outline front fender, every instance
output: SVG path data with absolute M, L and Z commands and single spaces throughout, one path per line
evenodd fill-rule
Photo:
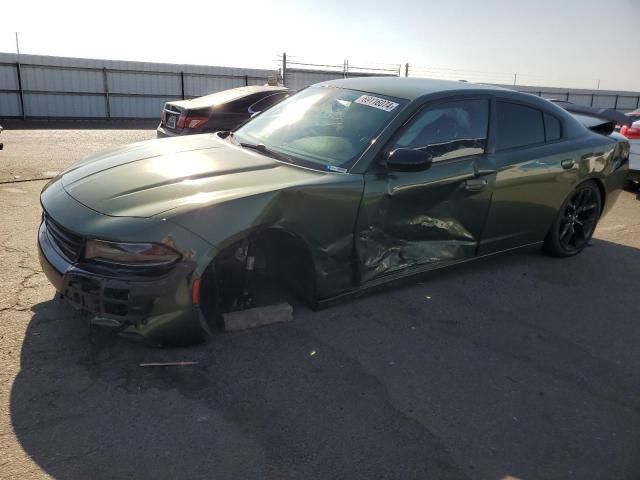
M 337 174 L 323 176 L 323 180 L 315 184 L 297 186 L 248 196 L 175 214 L 167 219 L 195 233 L 214 246 L 208 256 L 210 261 L 218 252 L 259 229 L 270 228 L 280 229 L 302 240 L 307 246 L 315 268 L 317 294 L 319 298 L 325 298 L 347 290 L 353 286 L 353 236 L 363 185 L 362 175 Z

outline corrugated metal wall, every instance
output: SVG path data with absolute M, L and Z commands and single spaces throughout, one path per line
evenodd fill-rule
M 167 100 L 194 97 L 244 85 L 261 85 L 278 73 L 272 70 L 105 60 L 29 55 L 21 55 L 18 77 L 17 54 L 0 53 L 0 117 L 20 117 L 129 118 L 156 118 Z M 577 104 L 613 108 L 623 111 L 630 111 L 640 107 L 640 92 L 631 92 L 504 85 L 507 87 L 551 98 L 567 100 Z M 338 78 L 376 75 L 381 73 L 350 71 L 345 72 L 336 69 L 286 68 L 285 85 L 293 89 L 300 89 L 312 84 Z M 20 89 L 24 106 L 24 113 L 21 104 Z
M 16 92 L 18 88 L 17 69 L 13 66 L 0 64 L 0 116 L 17 116 L 21 115 L 20 103 L 19 96 Z
M 532 87 L 522 86 L 500 85 L 509 88 L 541 96 L 545 98 L 563 100 L 571 102 L 578 105 L 590 106 L 604 108 L 614 108 L 623 112 L 627 112 L 635 110 L 640 107 L 640 92 L 633 92 L 602 90 L 578 89 L 569 89 L 549 87 Z
M 207 66 L 87 59 L 30 55 L 20 55 L 19 62 L 16 54 L 0 53 L 0 117 L 10 117 L 23 116 L 20 99 L 19 70 L 24 104 L 24 117 L 151 118 L 158 117 L 164 103 L 171 99 L 190 98 L 240 86 L 265 84 L 276 72 L 271 70 Z
M 369 76 L 381 76 L 381 73 L 357 72 L 346 72 L 334 70 L 319 70 L 299 69 L 287 68 L 285 72 L 285 85 L 290 88 L 297 90 L 301 89 L 313 84 L 330 80 L 346 78 L 351 78 Z M 388 73 L 383 76 L 390 76 Z
M 615 108 L 624 112 L 634 111 L 640 107 L 640 92 L 611 91 L 607 90 L 572 89 L 548 87 L 536 87 L 505 85 L 497 85 L 504 87 L 541 96 L 545 98 L 564 100 L 581 105 L 608 108 Z M 316 70 L 293 68 L 287 68 L 285 74 L 285 83 L 289 88 L 300 89 L 315 83 L 341 78 L 377 75 L 373 73 L 347 72 L 336 70 Z

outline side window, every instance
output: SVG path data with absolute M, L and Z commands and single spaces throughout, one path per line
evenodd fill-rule
M 249 107 L 249 112 L 252 113 L 261 112 L 269 108 L 287 97 L 290 94 L 287 92 L 282 92 L 269 95 L 256 102 Z
M 544 143 L 545 139 L 545 132 L 542 111 L 534 108 L 508 102 L 498 101 L 497 106 L 496 141 L 496 150 L 500 150 Z
M 424 150 L 432 154 L 434 162 L 472 155 L 484 154 L 486 150 L 488 126 L 489 101 L 485 99 L 468 99 L 446 102 L 426 109 L 419 113 L 401 133 L 393 148 L 407 148 Z
M 544 113 L 545 135 L 547 142 L 557 140 L 561 138 L 561 125 L 559 119 L 549 114 Z

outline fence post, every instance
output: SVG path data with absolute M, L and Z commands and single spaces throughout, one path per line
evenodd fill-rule
M 592 92 L 591 97 L 590 107 L 593 107 L 594 102 L 595 98 L 595 94 L 593 93 Z
M 409 63 L 407 63 L 409 62 L 405 63 L 405 77 L 408 77 L 409 75 Z
M 108 78 L 108 72 L 106 67 L 103 67 L 103 88 L 104 90 L 105 102 L 106 118 L 109 119 L 111 118 L 110 105 L 109 93 Z
M 618 93 L 615 97 L 614 107 L 612 108 L 617 109 L 619 97 Z
M 182 71 L 180 72 L 181 88 L 181 97 L 183 101 L 185 98 L 184 78 L 184 72 Z
M 286 52 L 283 52 L 282 57 L 282 78 L 283 86 L 286 86 L 286 77 L 287 63 Z
M 640 94 L 637 98 L 636 107 L 636 109 L 639 109 L 640 107 Z
M 570 92 L 566 92 L 566 101 L 569 102 L 570 94 Z
M 25 120 L 26 115 L 25 111 L 24 102 L 24 96 L 22 84 L 21 73 L 20 63 L 16 61 L 16 68 L 18 85 L 18 89 L 21 109 L 21 114 L 22 120 Z
M 248 75 L 245 75 L 244 78 L 245 82 L 245 86 L 248 86 L 249 84 L 249 79 Z

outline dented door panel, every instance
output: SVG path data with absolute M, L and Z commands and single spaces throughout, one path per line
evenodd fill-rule
M 365 188 L 357 226 L 356 249 L 358 260 L 358 282 L 364 283 L 382 276 L 402 270 L 457 261 L 475 256 L 491 199 L 493 174 L 478 175 L 478 159 L 467 158 L 459 160 L 434 164 L 430 169 L 423 172 L 379 172 L 365 175 Z

